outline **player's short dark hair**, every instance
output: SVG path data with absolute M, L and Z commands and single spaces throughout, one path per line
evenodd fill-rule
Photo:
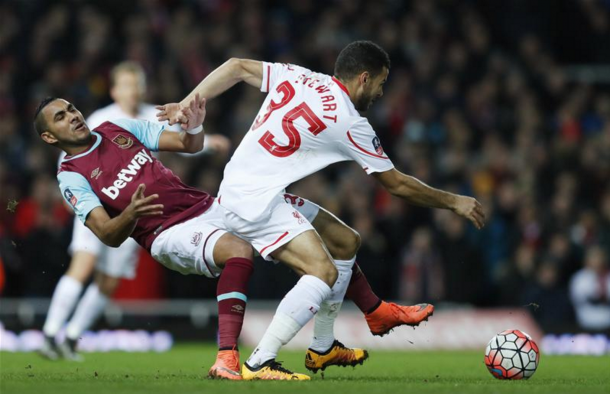
M 42 115 L 42 110 L 49 104 L 54 101 L 58 99 L 57 97 L 45 97 L 39 104 L 34 115 L 34 128 L 39 136 L 46 130 L 47 126 L 46 121 Z
M 335 63 L 334 75 L 341 80 L 349 80 L 359 75 L 363 72 L 368 71 L 370 75 L 374 77 L 378 75 L 382 72 L 384 67 L 389 69 L 391 64 L 389 56 L 385 50 L 378 45 L 370 41 L 355 41 L 346 46 L 339 54 Z

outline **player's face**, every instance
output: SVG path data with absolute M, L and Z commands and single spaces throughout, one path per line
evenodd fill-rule
M 124 71 L 117 74 L 115 83 L 110 92 L 113 99 L 119 106 L 135 112 L 142 101 L 145 93 L 145 84 L 144 77 L 138 73 L 128 71 Z
M 61 98 L 52 102 L 45 107 L 42 112 L 48 129 L 40 135 L 46 143 L 56 144 L 60 147 L 70 146 L 70 147 L 86 145 L 90 143 L 91 135 L 90 130 L 85 122 L 82 113 L 76 109 L 74 105 Z
M 388 68 L 384 68 L 380 74 L 374 77 L 368 77 L 362 86 L 362 92 L 355 106 L 357 110 L 363 112 L 368 110 L 372 103 L 383 95 L 383 87 L 387 79 L 389 72 Z

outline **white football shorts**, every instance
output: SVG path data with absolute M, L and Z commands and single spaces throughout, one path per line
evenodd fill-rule
M 213 257 L 214 248 L 219 238 L 227 232 L 224 228 L 222 208 L 215 200 L 208 210 L 199 216 L 173 226 L 167 229 L 157 236 L 151 247 L 151 254 L 154 259 L 168 268 L 186 275 L 190 274 L 203 275 L 210 278 L 217 278 L 220 274 L 221 270 L 216 264 Z
M 283 193 L 282 196 L 286 203 L 290 204 L 294 208 L 300 212 L 310 223 L 313 223 L 319 212 L 320 206 L 306 199 L 293 194 L 287 193 Z
M 252 244 L 257 251 L 267 260 L 272 261 L 271 253 L 305 231 L 314 229 L 310 223 L 318 214 L 320 207 L 310 201 L 300 197 L 288 194 L 281 194 L 274 202 L 275 206 L 271 210 L 269 217 L 256 222 L 248 222 L 224 208 L 215 200 L 211 207 L 201 215 L 197 217 L 171 227 L 160 234 L 155 240 L 151 248 L 151 254 L 153 258 L 168 268 L 184 274 L 196 274 L 212 278 L 219 277 L 221 270 L 213 259 L 213 252 L 216 244 L 222 235 L 228 232 L 233 233 Z
M 283 194 L 276 196 L 270 205 L 268 214 L 254 221 L 248 221 L 223 207 L 224 221 L 227 230 L 245 240 L 253 246 L 265 260 L 274 261 L 270 254 L 296 237 L 306 231 L 314 229 L 309 220 L 302 214 L 291 204 L 286 203 Z

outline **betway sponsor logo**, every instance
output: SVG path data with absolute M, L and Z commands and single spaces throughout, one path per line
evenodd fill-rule
M 120 190 L 124 188 L 127 184 L 127 183 L 132 181 L 144 164 L 149 162 L 152 163 L 152 158 L 146 153 L 145 149 L 143 149 L 137 153 L 126 168 L 121 169 L 117 175 L 117 179 L 114 181 L 113 186 L 102 188 L 102 192 L 113 200 L 114 200 L 119 196 Z

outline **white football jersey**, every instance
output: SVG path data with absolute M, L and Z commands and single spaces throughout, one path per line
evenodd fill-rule
M 334 77 L 314 72 L 299 66 L 264 62 L 261 91 L 268 94 L 253 124 L 226 167 L 219 192 L 220 204 L 244 219 L 254 221 L 266 214 L 271 201 L 289 185 L 336 162 L 354 160 L 369 174 L 391 170 L 394 166 L 383 150 L 379 139 L 368 121 L 357 112 L 344 85 Z

